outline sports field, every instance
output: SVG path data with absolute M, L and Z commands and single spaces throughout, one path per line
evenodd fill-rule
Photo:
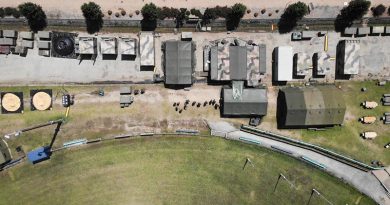
M 0 188 L 0 204 L 268 204 L 307 204 L 312 188 L 316 188 L 329 200 L 334 204 L 376 204 L 369 199 L 335 178 L 294 159 L 258 147 L 225 140 L 214 137 L 170 137 L 158 138 L 154 137 L 145 139 L 130 139 L 119 141 L 113 141 L 57 152 L 53 155 L 52 159 L 34 166 L 26 163 L 4 172 L 0 172 L 0 180 L 2 184 Z M 280 172 L 292 182 L 296 188 L 291 188 L 287 181 L 281 179 L 274 193 L 273 191 Z M 310 204 L 322 205 L 327 203 L 321 198 L 314 195 Z M 254 167 L 249 165 L 243 170 L 244 161 L 248 157 L 252 160 Z

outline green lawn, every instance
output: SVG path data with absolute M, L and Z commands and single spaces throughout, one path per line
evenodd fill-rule
M 306 204 L 312 188 L 316 188 L 334 204 L 376 204 L 349 186 L 319 170 L 289 157 L 254 146 L 242 144 L 213 137 L 168 137 L 160 138 L 154 137 L 146 139 L 130 139 L 119 141 L 114 141 L 61 151 L 54 153 L 51 160 L 35 165 L 25 163 L 21 165 L 0 173 L 1 184 L 0 189 L 0 204 L 150 204 L 276 204 Z M 290 188 L 287 182 L 282 180 L 278 185 L 275 193 L 272 193 L 280 172 L 294 183 L 297 189 Z M 255 167 L 248 166 L 241 170 L 247 156 L 253 161 Z M 315 196 L 310 203 L 318 205 L 326 204 L 324 200 Z
M 297 130 L 293 131 L 298 135 L 302 137 L 303 140 L 320 145 L 350 156 L 356 159 L 369 163 L 373 160 L 380 160 L 385 164 L 390 165 L 390 157 L 389 150 L 384 149 L 384 145 L 390 142 L 390 125 L 383 124 L 383 121 L 379 121 L 379 118 L 386 112 L 390 112 L 390 106 L 382 106 L 380 99 L 384 93 L 390 93 L 390 82 L 385 86 L 377 86 L 375 81 L 365 81 L 363 82 L 354 82 L 340 83 L 342 89 L 344 93 L 344 97 L 347 107 L 347 114 L 342 127 L 338 126 L 322 131 Z M 366 140 L 360 137 L 360 133 L 365 131 L 374 131 L 378 133 L 378 137 L 373 140 Z M 358 122 L 358 118 L 363 117 L 364 116 L 373 116 L 377 117 L 377 121 L 373 124 L 367 125 Z M 365 109 L 359 105 L 365 100 L 378 102 L 379 106 L 374 109 Z M 367 87 L 367 92 L 362 92 L 359 90 L 363 87 Z

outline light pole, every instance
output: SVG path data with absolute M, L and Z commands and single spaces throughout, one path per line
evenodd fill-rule
M 285 177 L 282 173 L 280 173 L 276 184 L 274 188 L 274 191 L 272 192 L 275 192 L 280 179 L 282 178 L 283 179 L 289 183 L 292 188 L 297 189 L 292 182 Z
M 253 168 L 254 166 L 252 162 L 249 158 L 246 158 L 246 160 L 242 169 L 244 170 L 248 162 Z
M 309 205 L 313 195 L 315 193 L 320 197 L 325 200 L 328 204 L 332 205 L 334 204 L 327 199 L 317 190 L 313 188 L 308 202 L 307 205 Z

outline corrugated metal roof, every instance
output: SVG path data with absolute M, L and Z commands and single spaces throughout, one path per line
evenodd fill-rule
M 166 41 L 165 44 L 165 53 L 164 57 L 165 71 L 165 84 L 178 85 L 188 85 L 192 84 L 192 75 L 193 71 L 192 64 L 193 59 L 192 58 L 193 51 L 192 50 L 192 42 L 188 41 Z
M 287 109 L 281 112 L 283 119 L 285 119 L 284 124 L 286 126 L 305 126 L 328 125 L 334 125 L 343 123 L 346 108 L 342 93 L 335 86 L 318 86 L 316 87 L 294 87 L 282 89 L 280 91 L 282 95 L 278 100 L 282 100 L 284 102 L 279 102 L 282 107 L 279 106 L 278 109 Z
M 230 79 L 233 80 L 246 80 L 247 78 L 246 73 L 247 75 L 247 50 L 246 46 L 231 46 L 229 47 L 230 61 Z
M 233 96 L 233 88 L 223 88 L 222 93 L 223 91 L 223 114 L 227 116 L 262 116 L 267 114 L 267 110 L 268 102 L 267 93 L 266 89 L 255 88 L 249 89 L 243 89 L 242 92 L 241 97 L 235 99 Z

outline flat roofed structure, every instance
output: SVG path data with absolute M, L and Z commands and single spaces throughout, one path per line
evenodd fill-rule
M 12 156 L 8 146 L 6 142 L 2 139 L 0 139 L 0 167 L 4 166 L 4 165 L 12 160 Z
M 38 41 L 37 47 L 40 49 L 50 49 L 50 41 Z
M 80 54 L 93 55 L 97 54 L 97 42 L 96 38 L 92 37 L 79 37 L 79 52 Z
M 181 35 L 181 39 L 184 40 L 191 40 L 192 38 L 192 32 L 182 32 Z
M 140 48 L 141 66 L 155 66 L 155 57 L 154 38 L 154 34 L 151 32 L 141 32 L 140 35 Z
M 268 100 L 267 96 L 267 92 L 265 88 L 249 88 L 251 89 L 244 88 L 240 91 L 236 91 L 235 88 L 222 88 L 222 116 L 243 117 L 248 117 L 263 116 L 267 114 Z
M 371 29 L 371 34 L 381 34 L 385 32 L 385 26 L 372 26 Z
M 325 76 L 331 69 L 335 67 L 335 61 L 331 60 L 331 56 L 326 52 L 318 52 L 313 55 L 313 72 L 314 76 Z
M 357 32 L 357 27 L 347 27 L 346 29 L 345 27 L 344 34 L 345 35 L 355 35 Z
M 101 37 L 100 46 L 101 52 L 104 56 L 106 54 L 112 55 L 116 55 L 117 53 L 117 39 L 114 37 Z
M 125 55 L 136 55 L 136 39 L 130 38 L 120 38 L 119 41 L 120 54 Z
M 45 39 L 50 40 L 51 38 L 51 32 L 49 31 L 38 31 L 38 35 L 37 33 L 39 39 Z
M 164 43 L 164 60 L 165 80 L 165 84 L 170 85 L 193 85 L 193 79 L 192 75 L 194 70 L 194 44 L 190 41 L 168 41 Z
M 300 53 L 296 53 L 294 56 L 294 65 L 293 63 L 294 71 L 294 75 L 299 76 L 306 76 L 308 73 L 308 69 L 309 71 L 312 67 L 312 58 L 307 53 L 301 52 Z
M 17 31 L 13 30 L 3 30 L 3 37 L 8 38 L 17 38 Z
M 265 48 L 258 45 L 247 45 L 245 41 L 241 42 L 242 41 L 235 40 L 233 45 L 227 42 L 223 43 L 218 43 L 218 45 L 210 47 L 209 64 L 209 71 L 210 79 L 216 81 L 221 81 L 242 80 L 247 81 L 249 86 L 256 82 L 260 79 L 260 62 L 264 63 L 261 59 L 262 54 L 264 56 L 266 54 L 259 51 L 265 51 Z M 263 68 L 266 66 L 262 64 Z
M 359 27 L 357 31 L 357 35 L 365 35 L 370 34 L 370 27 Z
M 23 39 L 29 40 L 33 40 L 33 33 L 31 32 L 19 32 L 19 37 Z
M 385 32 L 384 32 L 386 35 L 390 35 L 390 26 L 386 26 L 385 28 Z
M 277 81 L 291 81 L 293 76 L 293 50 L 291 46 L 278 46 L 280 47 L 276 47 L 274 52 L 275 56 L 274 63 L 275 64 L 274 69 L 274 80 Z
M 339 125 L 343 123 L 346 107 L 343 97 L 343 93 L 334 86 L 327 86 L 305 87 L 290 87 L 279 90 L 277 112 L 278 125 L 281 127 L 317 127 L 324 126 Z
M 356 75 L 359 73 L 360 63 L 360 40 L 342 40 L 344 41 L 340 41 L 338 46 L 337 47 L 337 53 L 336 57 L 337 63 L 337 68 L 336 68 L 340 74 L 345 75 Z
M 21 46 L 23 47 L 32 49 L 34 44 L 34 41 L 26 40 L 22 40 Z
M 5 45 L 12 46 L 16 44 L 16 43 L 15 39 L 11 38 L 0 38 L 0 45 Z

